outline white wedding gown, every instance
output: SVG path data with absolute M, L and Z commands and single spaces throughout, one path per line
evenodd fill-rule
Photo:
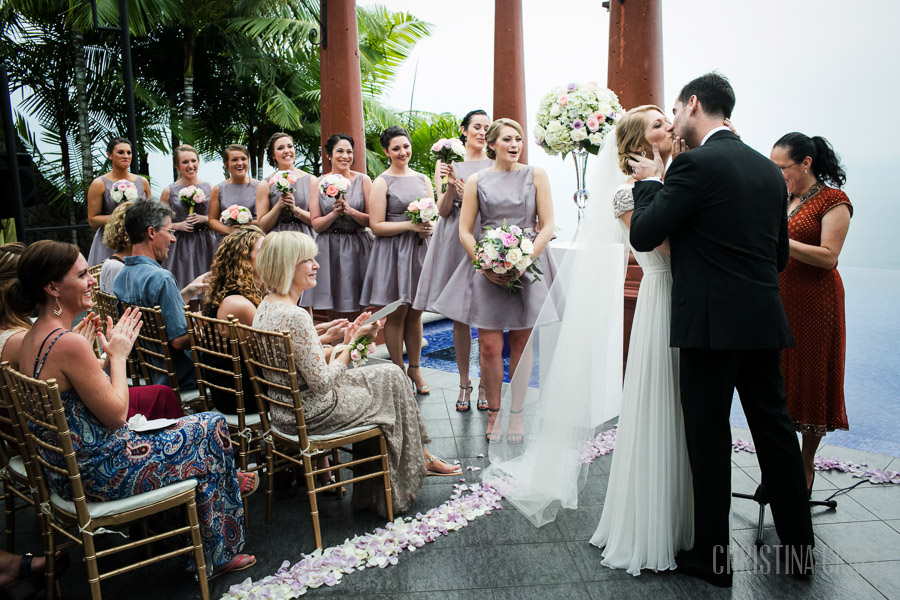
M 643 271 L 633 322 L 613 459 L 602 516 L 591 543 L 603 548 L 603 565 L 639 575 L 641 569 L 664 570 L 676 568 L 675 553 L 693 546 L 693 499 L 691 473 L 687 453 L 680 400 L 678 350 L 669 347 L 672 279 L 669 254 L 657 249 L 650 252 L 632 252 Z M 616 216 L 633 208 L 632 186 L 622 185 L 615 194 Z M 628 233 L 625 224 L 619 221 L 622 228 Z

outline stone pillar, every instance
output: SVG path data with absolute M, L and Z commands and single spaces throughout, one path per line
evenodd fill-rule
M 663 94 L 663 68 L 661 0 L 610 0 L 607 4 L 610 11 L 608 63 L 608 77 L 607 86 L 616 93 L 622 106 L 627 109 L 646 104 L 655 104 L 665 109 Z M 624 293 L 625 311 L 623 364 L 627 357 L 637 295 L 643 273 L 633 257 L 629 256 Z
M 335 133 L 346 133 L 354 138 L 355 146 L 353 170 L 366 173 L 364 124 L 359 53 L 356 4 L 355 0 L 340 0 L 329 2 L 323 0 L 319 3 L 322 8 L 320 17 L 323 23 L 322 44 L 320 48 L 321 122 L 322 162 L 323 173 L 327 173 L 331 168 L 324 149 L 326 139 Z
M 526 114 L 522 0 L 495 0 L 494 62 L 493 108 L 492 119 L 509 118 L 518 122 L 522 127 L 525 134 L 525 143 L 519 163 L 527 164 L 528 146 L 528 131 Z

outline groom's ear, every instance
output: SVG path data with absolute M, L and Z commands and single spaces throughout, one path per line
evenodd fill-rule
M 696 95 L 692 95 L 689 99 L 687 103 L 684 108 L 688 112 L 688 116 L 693 116 L 696 112 L 700 105 L 699 100 Z

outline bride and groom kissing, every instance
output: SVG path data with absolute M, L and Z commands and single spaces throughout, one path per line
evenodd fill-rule
M 601 266 L 599 237 L 606 235 L 604 211 L 614 216 L 644 272 L 634 318 L 613 460 L 600 523 L 591 542 L 603 548 L 603 565 L 638 575 L 641 569 L 674 570 L 726 588 L 732 584 L 728 548 L 730 544 L 731 458 L 730 408 L 736 388 L 752 434 L 784 561 L 778 572 L 804 576 L 813 573 L 813 533 L 799 445 L 787 410 L 780 365 L 780 349 L 794 345 L 780 297 L 778 274 L 788 261 L 787 190 L 777 165 L 742 142 L 727 125 L 736 99 L 728 79 L 712 72 L 685 84 L 675 103 L 671 125 L 655 106 L 634 108 L 616 126 L 617 153 L 608 139 L 598 158 L 601 170 L 615 164 L 631 177 L 624 183 L 611 172 L 599 173 L 607 192 L 593 197 L 593 211 L 576 241 L 586 268 Z M 540 366 L 547 366 L 533 410 L 530 443 L 519 456 L 494 456 L 485 478 L 499 488 L 508 501 L 538 525 L 553 519 L 559 507 L 577 507 L 577 493 L 587 474 L 584 464 L 569 469 L 565 464 L 618 404 L 607 399 L 612 387 L 594 374 L 574 379 L 563 365 L 583 363 L 584 353 L 596 356 L 590 367 L 616 381 L 615 363 L 598 338 L 615 336 L 615 312 L 600 335 L 598 313 L 578 309 L 577 291 L 588 276 L 575 256 L 567 288 L 548 295 L 560 322 L 556 336 L 540 335 Z M 548 336 L 558 340 L 553 356 L 546 356 L 543 347 Z M 566 321 L 578 323 L 567 336 Z M 610 307 L 622 301 L 610 294 Z M 564 387 L 552 381 L 562 375 Z M 667 171 L 664 162 L 674 154 Z

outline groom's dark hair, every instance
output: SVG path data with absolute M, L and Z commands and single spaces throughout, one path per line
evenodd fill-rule
M 706 115 L 713 117 L 730 118 L 735 104 L 735 96 L 733 88 L 726 77 L 715 72 L 711 72 L 694 79 L 683 87 L 678 98 L 682 104 L 687 104 L 691 96 L 696 96 Z

